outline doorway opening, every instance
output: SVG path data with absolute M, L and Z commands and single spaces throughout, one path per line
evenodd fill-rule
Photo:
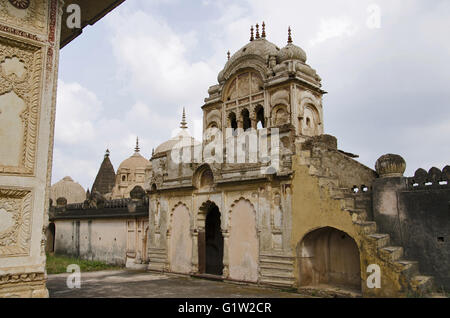
M 330 227 L 325 227 L 313 231 L 306 235 L 298 246 L 297 253 L 299 260 L 299 269 L 300 287 L 325 285 L 329 286 L 342 287 L 353 290 L 361 291 L 360 253 L 357 245 L 353 238 L 346 233 Z

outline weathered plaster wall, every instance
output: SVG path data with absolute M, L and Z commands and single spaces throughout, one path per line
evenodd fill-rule
M 242 281 L 257 282 L 258 278 L 259 258 L 259 247 L 257 233 L 256 219 L 255 212 L 252 205 L 248 201 L 240 200 L 234 206 L 231 212 L 229 247 L 229 271 L 231 279 Z
M 127 219 L 121 219 L 117 220 L 86 220 L 74 221 L 70 220 L 64 221 L 55 221 L 56 235 L 55 254 L 65 254 L 73 256 L 78 256 L 82 259 L 100 261 L 112 264 L 121 265 L 125 265 L 127 252 Z M 79 221 L 79 231 L 77 223 Z
M 185 205 L 179 205 L 173 210 L 171 217 L 170 235 L 169 244 L 169 260 L 171 272 L 178 273 L 189 274 L 192 269 L 192 251 L 193 247 L 190 227 L 191 221 L 189 211 Z

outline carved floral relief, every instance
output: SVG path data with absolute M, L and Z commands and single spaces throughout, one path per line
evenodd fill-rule
M 42 74 L 42 51 L 37 47 L 0 37 L 0 174 L 21 174 L 30 175 L 34 174 L 36 147 L 38 128 L 40 91 L 39 87 Z
M 30 242 L 31 236 L 32 192 L 28 190 L 4 189 L 0 189 L 0 257 L 21 256 L 25 256 L 29 255 Z

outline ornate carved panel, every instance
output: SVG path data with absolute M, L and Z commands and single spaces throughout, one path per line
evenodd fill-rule
M 31 231 L 32 199 L 33 197 L 30 190 L 16 189 L 0 189 L 0 257 L 23 256 L 28 256 L 30 247 Z
M 18 174 L 33 175 L 34 173 L 40 102 L 40 85 L 42 74 L 42 51 L 37 47 L 0 37 L 0 174 Z
M 43 34 L 46 33 L 46 17 L 48 9 L 48 4 L 51 1 L 45 0 L 0 0 L 0 21 L 5 24 L 29 31 Z

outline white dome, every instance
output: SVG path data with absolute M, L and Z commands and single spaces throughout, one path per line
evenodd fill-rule
M 86 199 L 86 192 L 82 186 L 78 183 L 74 182 L 71 177 L 67 176 L 60 181 L 53 185 L 50 190 L 50 197 L 55 205 L 56 204 L 56 200 L 62 197 L 67 199 L 67 204 L 78 203 L 83 203 Z

